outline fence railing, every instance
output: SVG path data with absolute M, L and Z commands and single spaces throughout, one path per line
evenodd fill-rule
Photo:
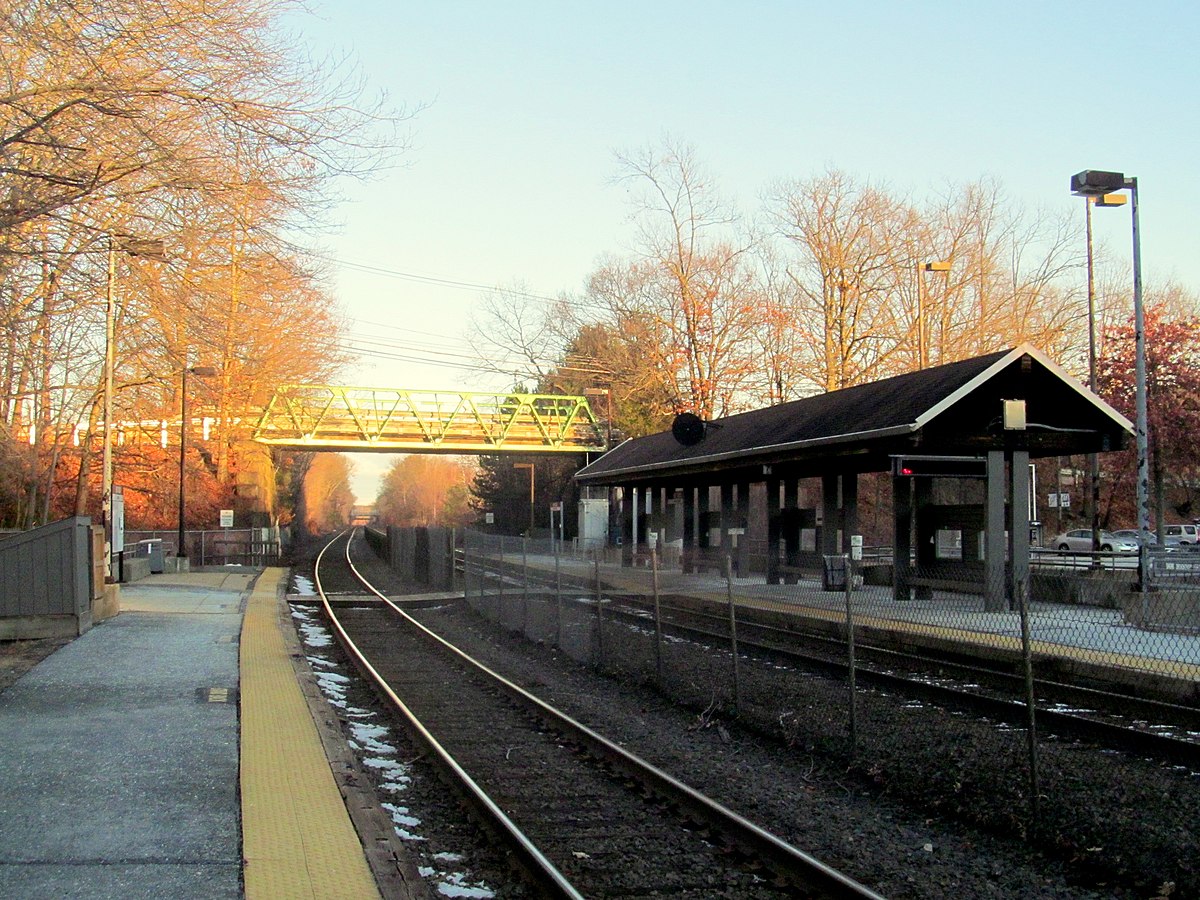
M 263 566 L 278 565 L 282 554 L 281 540 L 278 528 L 207 529 L 184 532 L 186 554 L 192 567 L 234 565 Z M 161 553 L 167 556 L 178 556 L 178 530 L 130 530 L 125 531 L 124 553 L 129 556 L 137 555 L 145 541 L 161 541 Z

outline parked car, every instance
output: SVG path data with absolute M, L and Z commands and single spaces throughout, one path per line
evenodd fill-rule
M 1092 550 L 1092 533 L 1090 529 L 1075 529 L 1062 534 L 1054 538 L 1048 545 L 1061 551 L 1088 552 Z M 1100 548 L 1102 552 L 1135 553 L 1139 550 L 1136 538 L 1119 537 L 1110 531 L 1100 531 Z
M 1164 536 L 1164 545 L 1169 546 L 1196 546 L 1200 541 L 1198 534 L 1200 527 L 1194 524 L 1168 524 L 1163 526 Z
M 1111 532 L 1115 537 L 1132 540 L 1136 544 L 1139 539 L 1139 531 L 1136 529 L 1119 529 Z M 1153 547 L 1158 546 L 1158 541 L 1157 534 L 1152 531 L 1148 531 L 1148 546 Z

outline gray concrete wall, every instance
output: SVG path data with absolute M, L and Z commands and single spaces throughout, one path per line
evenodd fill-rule
M 392 568 L 408 581 L 426 586 L 431 590 L 440 591 L 453 589 L 452 561 L 454 529 L 442 527 L 403 527 L 389 526 L 387 530 L 387 546 L 386 556 Z

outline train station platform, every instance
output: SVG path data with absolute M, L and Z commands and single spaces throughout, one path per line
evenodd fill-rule
M 293 668 L 280 613 L 285 569 L 230 569 L 155 576 L 121 589 L 121 613 L 56 651 L 0 693 L 0 896 L 28 898 L 368 898 L 380 896 Z

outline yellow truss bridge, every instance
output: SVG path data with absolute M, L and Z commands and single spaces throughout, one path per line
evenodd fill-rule
M 601 452 L 606 449 L 605 433 L 584 397 L 542 394 L 429 391 L 319 385 L 279 385 L 254 429 L 253 440 L 266 444 L 301 449 L 423 453 Z

